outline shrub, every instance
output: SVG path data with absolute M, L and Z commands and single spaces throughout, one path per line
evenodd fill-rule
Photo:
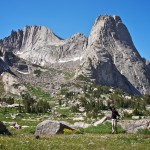
M 73 130 L 64 128 L 64 131 L 63 129 L 64 134 L 72 134 L 73 132 Z
M 66 80 L 69 79 L 73 78 L 74 74 L 73 72 L 62 72 L 64 73 L 64 77 Z
M 49 110 L 47 109 L 51 109 L 49 103 L 47 101 L 39 100 L 35 106 L 36 108 L 37 113 L 45 113 Z
M 36 74 L 36 77 L 40 77 L 41 74 L 41 70 L 37 69 L 38 70 L 34 70 L 34 74 Z
M 79 105 L 76 105 L 71 107 L 71 111 L 75 113 L 79 112 Z
M 124 111 L 123 114 L 124 117 L 127 118 L 131 118 L 132 114 L 127 113 L 129 112 Z
M 73 130 L 64 128 L 63 132 L 65 133 L 63 134 L 81 134 L 82 132 L 78 129 Z
M 143 97 L 143 99 L 146 104 L 150 104 L 150 95 L 149 94 L 145 94 Z
M 82 75 L 79 75 L 76 79 L 76 80 L 83 81 L 90 81 L 88 78 Z
M 117 95 L 124 95 L 124 94 L 123 90 L 119 89 L 120 88 L 116 88 L 114 94 Z
M 12 104 L 14 104 L 14 98 L 12 97 L 7 97 L 9 98 L 3 97 L 5 98 L 0 98 L 0 102 L 4 102 L 11 105 Z
M 134 109 L 132 114 L 138 116 L 142 116 L 143 115 L 142 111 L 141 111 L 136 108 L 137 109 Z

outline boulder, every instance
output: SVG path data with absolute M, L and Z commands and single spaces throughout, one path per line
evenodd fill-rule
M 11 134 L 3 123 L 3 122 L 0 121 L 0 134 L 5 135 L 11 135 Z
M 92 124 L 88 124 L 83 122 L 75 122 L 74 125 L 76 128 L 87 128 L 91 126 L 92 126 Z
M 79 112 L 85 112 L 85 107 L 80 107 L 79 110 Z
M 35 136 L 40 136 L 44 135 L 46 136 L 53 135 L 61 133 L 65 132 L 62 130 L 67 129 L 73 130 L 76 128 L 72 128 L 74 127 L 68 124 L 69 123 L 53 120 L 46 120 L 42 122 L 37 125 L 35 133 Z
M 143 129 L 150 129 L 150 120 L 129 120 L 127 121 L 120 121 L 119 123 L 121 126 L 126 132 L 127 133 L 136 133 L 138 130 Z
M 22 118 L 24 116 L 20 113 L 16 113 L 18 114 L 10 114 L 12 119 L 16 119 L 18 117 Z
M 11 126 L 15 126 L 16 123 L 17 125 L 17 122 L 9 122 L 7 123 Z
M 16 129 L 21 129 L 23 127 L 17 123 L 14 125 L 15 130 Z
M 140 117 L 142 116 L 132 116 L 132 119 L 137 119 L 137 120 L 142 118 Z
M 103 123 L 103 122 L 107 120 L 107 117 L 106 116 L 104 117 L 100 120 L 94 123 L 94 126 L 96 126 Z
M 84 117 L 80 116 L 72 119 L 75 121 L 83 121 L 84 119 Z

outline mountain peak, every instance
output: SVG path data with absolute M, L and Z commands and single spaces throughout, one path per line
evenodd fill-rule
M 122 22 L 121 17 L 116 15 L 110 16 L 112 15 L 101 15 L 97 17 L 95 21 L 95 23 L 101 20 L 101 21 L 104 20 L 105 21 L 114 19 L 116 22 Z
M 127 28 L 123 23 L 120 17 L 118 16 L 101 15 L 96 19 L 92 28 L 88 39 L 82 33 L 77 33 L 65 40 L 60 38 L 51 31 L 48 27 L 42 26 L 25 26 L 23 30 L 12 31 L 10 36 L 0 41 L 0 49 L 3 54 L 2 56 L 6 56 L 8 59 L 9 52 L 11 52 L 23 59 L 35 64 L 47 67 L 61 67 L 67 68 L 73 70 L 77 70 L 77 75 L 82 74 L 86 76 L 94 81 L 99 84 L 120 88 L 129 93 L 137 95 L 140 94 L 150 93 L 150 65 L 140 56 L 133 43 L 129 32 Z M 7 56 L 5 52 L 8 52 Z
M 123 23 L 120 17 L 118 16 L 101 15 L 96 19 L 89 36 L 87 49 L 86 51 L 86 55 L 83 57 L 81 65 L 83 69 L 80 69 L 83 74 L 90 74 L 90 77 L 94 78 L 97 83 L 112 86 L 116 86 L 134 94 L 143 93 L 149 93 L 150 89 L 150 76 L 149 78 L 150 71 L 136 49 L 133 43 L 129 32 L 127 28 Z M 141 78 L 142 80 L 144 82 L 141 82 Z
M 121 24 L 122 20 L 119 16 L 113 15 L 113 17 L 117 24 L 118 23 L 120 22 Z

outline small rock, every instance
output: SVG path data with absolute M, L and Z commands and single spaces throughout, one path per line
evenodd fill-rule
M 81 116 L 79 117 L 73 118 L 74 121 L 83 121 L 84 119 L 85 118 Z

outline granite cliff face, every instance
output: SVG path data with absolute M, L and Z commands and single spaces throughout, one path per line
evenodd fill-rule
M 64 40 L 56 36 L 51 30 L 46 27 L 42 26 L 26 26 L 23 31 L 20 30 L 17 32 L 12 31 L 11 35 L 3 40 L 0 44 L 1 46 L 1 51 L 3 52 L 5 48 L 6 53 L 7 51 L 12 52 L 19 57 L 31 62 L 32 63 L 43 66 L 49 66 L 57 63 L 58 65 L 62 63 L 70 62 L 76 62 L 76 61 L 81 59 L 82 54 L 86 48 L 87 44 L 87 39 L 83 34 L 79 33 L 76 34 L 66 40 Z
M 113 16 L 115 17 L 104 15 L 106 16 L 99 16 L 96 20 L 92 28 L 88 41 L 88 46 L 86 50 L 86 54 L 84 56 L 82 60 L 81 67 L 79 73 L 86 75 L 88 74 L 90 77 L 96 80 L 96 83 L 112 86 L 118 87 L 130 93 L 138 94 L 139 93 L 150 93 L 150 70 L 148 66 L 138 53 L 133 43 L 130 35 L 126 27 L 118 16 Z
M 88 39 L 82 34 L 78 33 L 69 38 L 64 40 L 55 35 L 51 30 L 46 27 L 42 26 L 26 26 L 24 30 L 12 31 L 10 36 L 0 40 L 0 44 L 1 60 L 8 65 L 13 65 L 12 58 L 16 56 L 37 65 L 49 67 L 63 67 L 72 69 L 77 71 L 76 75 L 82 74 L 97 83 L 114 87 L 118 87 L 131 94 L 140 95 L 138 94 L 150 93 L 150 64 L 144 59 L 140 56 L 133 43 L 130 35 L 126 27 L 122 22 L 121 18 L 117 16 L 102 15 L 97 18 L 92 28 L 90 35 Z M 4 63 L 2 64 L 4 67 Z

